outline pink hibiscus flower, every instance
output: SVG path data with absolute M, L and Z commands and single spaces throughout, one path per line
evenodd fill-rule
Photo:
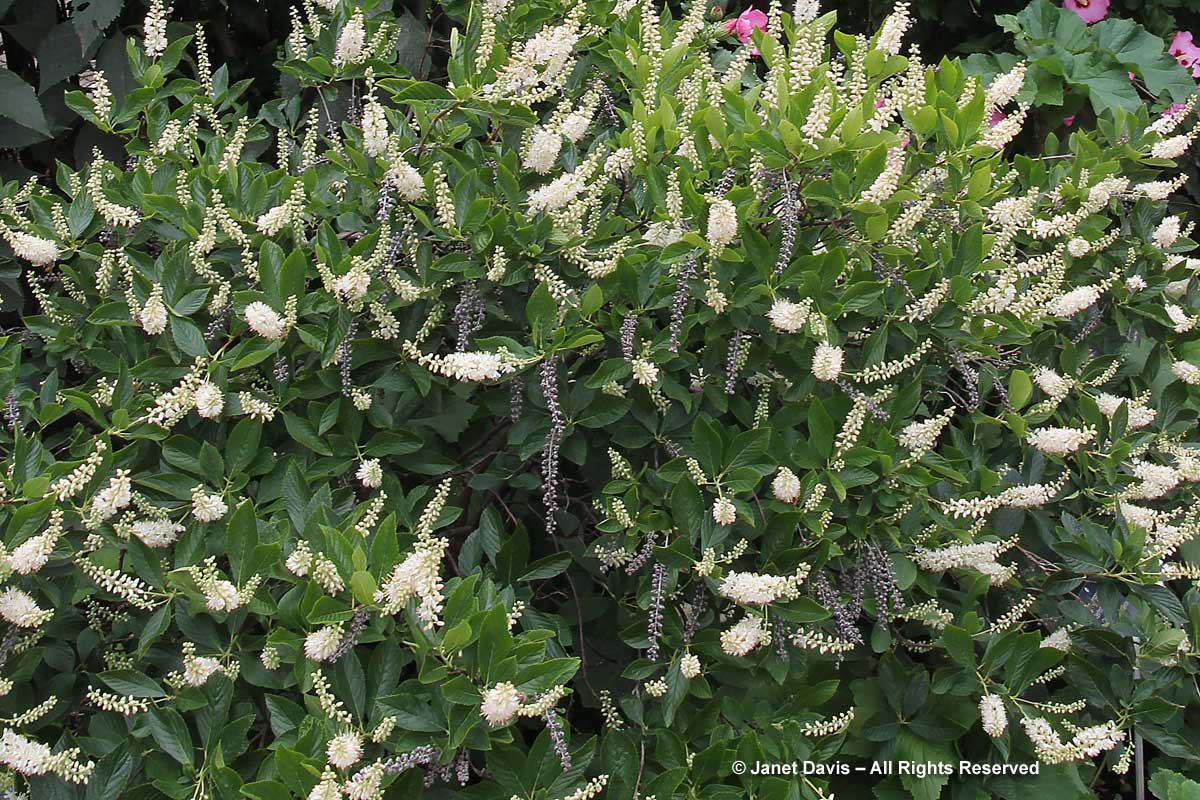
M 1193 41 L 1193 36 L 1191 32 L 1180 31 L 1176 33 L 1168 50 L 1169 54 L 1174 56 L 1180 65 L 1192 72 L 1193 77 L 1200 78 L 1200 48 Z
M 751 44 L 751 34 L 756 29 L 766 31 L 768 20 L 767 15 L 760 10 L 753 8 L 747 8 L 736 19 L 725 21 L 725 28 L 728 33 L 735 33 L 742 44 Z M 755 47 L 751 54 L 759 56 L 759 51 Z
M 1070 116 L 1064 117 L 1062 121 L 1065 127 L 1069 127 L 1073 126 L 1076 118 L 1075 114 Z
M 992 112 L 987 121 L 990 128 L 993 128 L 1005 119 L 1006 115 L 1002 112 L 997 110 Z
M 1071 11 L 1087 24 L 1091 24 L 1102 20 L 1106 17 L 1109 6 L 1111 0 L 1063 0 L 1063 7 Z

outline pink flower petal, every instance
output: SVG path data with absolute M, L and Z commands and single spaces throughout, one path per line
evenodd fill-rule
M 1178 56 L 1197 50 L 1193 42 L 1193 33 L 1185 31 L 1179 31 L 1174 36 L 1168 50 L 1169 54 L 1173 56 Z
M 752 40 L 752 34 L 755 29 L 766 31 L 768 19 L 766 14 L 760 10 L 753 8 L 747 8 L 734 20 L 730 20 L 724 23 L 726 31 L 730 33 L 736 33 L 741 44 L 750 44 Z M 753 55 L 759 55 L 756 47 L 753 51 Z
M 1063 123 L 1066 127 L 1070 127 L 1074 124 L 1076 117 L 1075 115 L 1071 115 L 1063 118 Z
M 1005 119 L 1006 115 L 1002 112 L 998 110 L 992 112 L 987 121 L 990 128 L 993 128 Z
M 758 9 L 750 8 L 745 11 L 740 15 L 740 19 L 744 20 L 753 27 L 765 31 L 768 23 L 768 18 L 767 14 Z
M 738 40 L 744 44 L 750 44 L 750 35 L 756 30 L 767 30 L 767 15 L 755 8 L 746 8 L 739 17 L 726 24 L 726 30 L 731 31 L 738 30 Z
M 1106 17 L 1109 6 L 1109 0 L 1063 0 L 1063 7 L 1071 11 L 1087 24 L 1091 24 L 1102 20 Z
M 1194 77 L 1200 77 L 1200 48 L 1193 40 L 1193 33 L 1186 31 L 1180 31 L 1175 34 L 1168 49 L 1169 54 L 1175 57 L 1178 63 L 1183 67 L 1191 71 Z

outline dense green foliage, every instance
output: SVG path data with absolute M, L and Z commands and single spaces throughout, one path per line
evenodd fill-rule
M 299 12 L 277 61 L 281 91 L 236 78 L 157 4 L 125 50 L 129 85 L 65 93 L 62 103 L 123 149 L 2 190 L 0 236 L 11 247 L 9 297 L 30 296 L 19 329 L 0 339 L 0 394 L 7 398 L 0 481 L 0 779 L 31 798 L 608 798 L 1087 797 L 1130 791 L 1139 739 L 1160 797 L 1189 797 L 1200 778 L 1197 687 L 1200 351 L 1191 226 L 1166 208 L 1175 167 L 1198 133 L 1186 73 L 1120 19 L 1083 29 L 1043 3 L 1007 22 L 1026 60 L 926 65 L 903 49 L 908 10 L 899 7 L 873 36 L 844 34 L 810 2 L 726 30 L 703 3 L 675 15 L 648 0 L 560 5 L 536 0 L 448 3 L 446 83 L 424 79 L 395 44 L 411 31 L 387 3 L 328 0 Z M 1088 91 L 1097 124 L 1076 123 L 1045 155 L 1013 152 L 1033 103 L 1057 100 L 1048 63 L 1064 57 L 1136 74 L 1153 104 L 1106 98 L 1083 73 L 1065 72 L 1059 91 Z M 738 775 L 736 761 L 867 764 L 874 760 L 1040 764 L 1037 775 Z M 1056 51 L 1033 28 L 1054 25 Z

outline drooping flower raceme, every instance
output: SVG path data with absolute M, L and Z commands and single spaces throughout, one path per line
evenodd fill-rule
M 335 56 L 333 62 L 335 66 L 347 66 L 359 62 L 363 57 L 363 50 L 366 34 L 363 14 L 361 9 L 356 9 L 354 13 L 346 23 L 338 37 Z
M 1007 716 L 1002 698 L 995 695 L 989 694 L 981 698 L 979 706 L 983 728 L 988 735 L 994 738 L 999 737 L 1004 731 L 1007 726 Z
M 425 627 L 429 630 L 441 625 L 442 598 L 441 562 L 448 544 L 445 538 L 434 535 L 433 529 L 449 491 L 449 480 L 442 482 L 417 525 L 417 543 L 412 553 L 396 566 L 374 595 L 375 602 L 381 604 L 383 613 L 394 614 L 402 610 L 410 598 L 417 598 L 419 602 L 416 613 Z
M 25 776 L 35 776 L 53 773 L 67 781 L 78 784 L 87 783 L 95 765 L 90 761 L 83 763 L 77 761 L 78 748 L 66 750 L 54 755 L 48 746 L 23 736 L 6 727 L 0 738 L 0 763 Z
M 247 324 L 254 332 L 268 339 L 276 340 L 283 339 L 287 332 L 287 326 L 283 318 L 264 302 L 256 301 L 247 305 L 244 311 L 244 317 Z
M 507 724 L 515 718 L 522 702 L 521 697 L 512 683 L 508 682 L 502 682 L 484 691 L 480 712 L 489 725 L 494 727 Z
M 719 250 L 730 243 L 737 235 L 737 216 L 736 209 L 730 201 L 724 198 L 716 198 L 709 204 L 707 227 L 707 238 L 710 245 L 714 250 Z
M 185 529 L 185 527 L 168 519 L 155 519 L 153 520 L 137 520 L 131 526 L 131 532 L 146 545 L 153 548 L 162 548 L 171 545 Z
M 305 656 L 313 661 L 322 662 L 331 660 L 341 645 L 344 637 L 340 626 L 326 626 L 309 633 L 305 639 L 303 648 Z
M 20 627 L 26 628 L 37 627 L 53 617 L 53 610 L 40 608 L 31 596 L 25 592 L 15 587 L 9 587 L 0 594 L 0 617 L 11 624 Z
M 242 726 L 226 727 L 228 774 L 257 775 L 256 752 L 285 742 L 311 765 L 309 800 L 380 800 L 386 783 L 471 783 L 476 792 L 509 797 L 492 757 L 517 770 L 537 731 L 503 729 L 520 718 L 545 726 L 549 752 L 565 769 L 600 720 L 638 741 L 675 730 L 688 751 L 712 745 L 688 727 L 709 690 L 748 713 L 729 725 L 769 729 L 771 706 L 812 716 L 806 677 L 844 673 L 873 691 L 881 661 L 903 646 L 903 661 L 977 704 L 982 727 L 957 724 L 964 753 L 1009 733 L 1007 709 L 1048 715 L 1011 734 L 1012 758 L 1032 749 L 1051 758 L 1090 757 L 1128 732 L 1074 717 L 1075 702 L 1040 702 L 1051 679 L 1072 687 L 1082 662 L 1017 677 L 1012 661 L 977 674 L 946 648 L 966 626 L 970 647 L 986 648 L 1009 631 L 1055 630 L 1042 646 L 1069 648 L 1071 631 L 1092 626 L 1072 596 L 1042 590 L 1079 570 L 1058 543 L 1081 538 L 1057 523 L 1016 537 L 1019 520 L 1068 520 L 1122 545 L 1126 581 L 1092 571 L 1089 580 L 1115 597 L 1156 586 L 1156 600 L 1184 595 L 1200 570 L 1184 558 L 1200 527 L 1189 504 L 1200 473 L 1194 419 L 1200 382 L 1190 225 L 1163 204 L 1183 185 L 1177 170 L 1159 172 L 1197 139 L 1193 101 L 1150 121 L 1131 113 L 1110 142 L 1110 130 L 1089 131 L 1085 116 L 1072 121 L 1070 156 L 1028 166 L 1005 151 L 1034 111 L 1029 65 L 1013 65 L 988 82 L 950 60 L 933 70 L 902 45 L 914 15 L 901 3 L 876 35 L 837 37 L 814 1 L 745 11 L 723 38 L 710 7 L 653 2 L 530 8 L 513 0 L 485 0 L 442 57 L 410 69 L 394 39 L 428 22 L 335 0 L 298 4 L 282 58 L 290 100 L 249 119 L 212 65 L 201 27 L 189 43 L 171 43 L 165 0 L 152 0 L 125 97 L 97 81 L 88 96 L 67 96 L 127 158 L 0 187 L 0 236 L 28 296 L 22 333 L 0 338 L 0 361 L 9 368 L 0 475 L 0 617 L 15 632 L 0 691 L 14 702 L 0 763 L 26 775 L 60 755 L 15 731 L 70 744 L 62 715 L 50 717 L 55 659 L 80 631 L 99 642 L 86 668 L 100 678 L 154 696 L 122 698 L 94 685 L 72 720 L 94 729 L 87 714 L 128 715 L 133 733 L 205 722 L 195 700 L 270 684 L 296 736 L 259 718 L 253 750 L 240 756 Z M 852 746 L 888 714 L 867 705 L 823 710 L 802 736 L 846 735 Z M 636 658 L 644 674 L 627 673 L 638 695 L 592 719 L 590 691 L 565 714 L 556 705 L 573 690 L 612 685 Z M 1186 666 L 1182 632 L 1148 613 L 1105 635 L 1168 642 L 1162 660 Z M 450 743 L 408 724 L 421 710 L 457 704 Z M 463 475 L 453 500 L 440 488 L 414 525 L 435 473 Z M 1142 691 L 1163 672 L 1117 670 Z M 359 668 L 384 701 L 361 707 Z M 646 748 L 646 776 L 665 773 L 658 749 Z M 767 42 L 770 63 L 755 65 L 755 40 Z M 1110 676 L 1116 656 L 1088 650 Z M 148 782 L 143 765 L 131 767 L 129 786 Z M 566 797 L 597 795 L 600 777 Z
M 156 335 L 163 333 L 166 329 L 168 319 L 166 307 L 163 298 L 163 291 L 162 286 L 156 283 L 145 305 L 138 314 L 138 319 L 147 334 Z
M 448 377 L 458 380 L 475 382 L 498 379 L 508 370 L 499 354 L 482 352 L 462 352 L 447 355 L 440 362 L 439 371 Z
M 720 586 L 720 593 L 735 602 L 747 605 L 766 605 L 782 599 L 793 599 L 798 596 L 800 584 L 808 573 L 807 564 L 795 574 L 790 576 L 765 575 L 747 572 L 731 572 L 726 574 Z
M 743 619 L 721 634 L 720 639 L 722 650 L 732 656 L 745 656 L 761 645 L 766 644 L 770 639 L 769 634 L 764 630 L 761 617 L 747 614 Z
M 689 653 L 682 657 L 680 663 L 680 673 L 684 678 L 689 679 L 696 677 L 701 673 L 701 666 L 699 658 L 694 654 Z
M 1083 286 L 1071 290 L 1061 295 L 1051 303 L 1051 312 L 1058 316 L 1068 317 L 1093 306 L 1100 297 L 1100 290 L 1093 286 Z
M 772 482 L 772 490 L 776 498 L 783 502 L 792 503 L 798 500 L 801 490 L 801 481 L 788 467 L 781 467 Z
M 736 508 L 730 500 L 724 497 L 720 497 L 714 504 L 712 510 L 713 519 L 717 524 L 726 526 L 731 525 L 736 522 L 737 516 Z
M 192 517 L 201 522 L 213 522 L 222 518 L 228 510 L 228 506 L 219 495 L 206 493 L 200 485 L 193 488 L 192 501 Z
M 779 331 L 787 333 L 796 333 L 803 328 L 808 318 L 811 308 L 811 301 L 796 303 L 784 300 L 776 300 L 767 314 L 772 324 Z
M 329 763 L 339 769 L 346 769 L 359 761 L 363 753 L 363 743 L 360 735 L 352 731 L 348 731 L 337 735 L 330 740 L 326 750 Z
M 117 470 L 104 489 L 97 493 L 93 499 L 92 505 L 93 513 L 101 520 L 108 519 L 130 504 L 132 497 L 131 490 L 132 486 L 128 470 Z
M 425 194 L 425 188 L 424 181 L 419 172 L 401 157 L 396 157 L 386 177 L 388 184 L 404 199 L 410 202 L 418 202 Z
M 223 391 L 217 386 L 208 382 L 203 382 L 194 390 L 193 397 L 197 414 L 205 419 L 215 419 L 219 417 L 224 407 L 225 400 Z
M 164 6 L 163 0 L 151 0 L 143 26 L 144 42 L 144 48 L 147 55 L 152 57 L 161 55 L 165 51 L 168 44 L 167 31 L 167 22 L 171 9 Z
M 1067 396 L 1071 389 L 1071 383 L 1053 370 L 1045 367 L 1038 367 L 1033 376 L 1034 383 L 1048 395 L 1055 400 L 1061 400 Z
M 1092 440 L 1095 436 L 1095 430 L 1090 428 L 1049 427 L 1035 430 L 1028 435 L 1028 441 L 1035 447 L 1045 453 L 1053 455 L 1069 455 Z
M 355 477 L 367 488 L 378 488 L 382 483 L 383 475 L 381 465 L 379 459 L 366 459 L 360 464 Z
M 1200 368 L 1187 361 L 1179 360 L 1173 362 L 1172 367 L 1172 373 L 1178 379 L 1190 385 L 1200 385 Z
M 821 381 L 834 381 L 841 375 L 843 359 L 843 350 L 824 341 L 817 347 L 813 357 L 812 368 L 814 377 Z
M 60 257 L 60 251 L 57 244 L 50 240 L 22 232 L 6 232 L 5 237 L 17 257 L 24 259 L 36 266 L 44 266 L 54 263 Z

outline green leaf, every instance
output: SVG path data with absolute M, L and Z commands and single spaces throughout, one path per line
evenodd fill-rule
M 289 435 L 298 442 L 313 451 L 322 455 L 331 456 L 333 452 L 325 440 L 318 436 L 312 424 L 307 420 L 288 412 L 283 412 L 284 422 Z
M 129 669 L 102 672 L 97 676 L 115 692 L 122 695 L 138 698 L 157 698 L 166 696 L 166 693 L 158 683 L 149 677 L 138 671 Z
M 558 306 L 551 295 L 547 284 L 543 281 L 534 290 L 526 304 L 526 317 L 535 341 L 543 341 L 549 334 L 550 330 L 557 324 Z
M 195 358 L 207 355 L 208 351 L 203 334 L 198 326 L 189 320 L 181 317 L 171 316 L 170 321 L 170 326 L 173 339 L 180 350 L 190 357 Z
M 742 467 L 754 465 L 762 465 L 767 458 L 767 450 L 770 439 L 770 430 L 764 427 L 751 430 L 738 435 L 730 442 L 725 455 L 728 460 L 725 468 L 731 471 Z
M 377 587 L 374 577 L 368 571 L 356 571 L 352 576 L 349 584 L 352 593 L 357 601 L 364 605 L 370 605 L 374 602 L 373 597 Z
M 1127 70 L 1114 60 L 1105 58 L 1098 54 L 1090 53 L 1074 59 L 1068 73 L 1069 80 L 1074 84 L 1085 88 L 1092 106 L 1097 114 L 1120 109 L 1132 111 L 1142 106 L 1142 102 L 1133 83 L 1128 79 Z
M 697 535 L 703 522 L 706 513 L 700 491 L 690 478 L 684 478 L 677 483 L 671 493 L 671 511 L 675 526 L 689 536 Z
M 247 417 L 237 423 L 230 434 L 225 449 L 225 458 L 228 471 L 231 475 L 239 473 L 249 466 L 257 455 L 261 437 L 262 423 Z
M 172 618 L 172 605 L 168 603 L 162 606 L 152 614 L 139 633 L 138 644 L 134 657 L 140 658 L 144 656 L 151 645 L 169 629 Z
M 455 652 L 463 648 L 471 640 L 472 630 L 470 623 L 466 621 L 462 621 L 446 631 L 443 635 L 441 644 L 444 650 L 449 653 Z
M 572 558 L 569 553 L 564 552 L 550 555 L 540 559 L 529 565 L 529 569 L 517 579 L 522 582 L 552 578 L 564 572 L 571 562 Z
M 834 423 L 819 398 L 814 398 L 809 406 L 808 417 L 809 441 L 826 461 L 832 456 L 835 432 Z
M 129 740 L 125 740 L 106 755 L 99 759 L 94 770 L 87 783 L 84 793 L 84 800 L 112 800 L 123 796 L 124 790 L 140 761 Z
M 946 746 L 921 739 L 909 731 L 902 729 L 897 740 L 897 753 L 899 758 L 916 763 L 940 762 L 954 764 L 954 754 Z M 922 779 L 912 775 L 901 776 L 901 783 L 914 800 L 939 800 L 943 789 L 950 779 L 947 775 L 932 774 Z
M 502 606 L 495 606 L 484 618 L 477 647 L 477 662 L 485 683 L 492 683 L 498 667 L 511 650 L 513 643 L 513 638 L 509 630 L 506 609 Z
M 241 787 L 241 794 L 254 800 L 293 800 L 293 796 L 284 785 L 274 781 L 258 781 L 249 783 Z
M 973 639 L 967 631 L 954 625 L 947 625 L 942 634 L 942 642 L 951 658 L 966 670 L 973 673 L 976 665 L 975 653 Z
M 693 444 L 700 464 L 712 475 L 720 473 L 724 466 L 723 454 L 724 450 L 721 434 L 713 423 L 704 417 L 697 417 L 693 424 L 692 431 Z
M 123 6 L 123 0 L 90 0 L 70 19 L 55 26 L 38 44 L 37 53 L 40 76 L 39 92 L 43 92 L 67 78 L 80 73 L 99 48 L 105 31 L 117 17 Z
M 1167 53 L 1167 45 L 1162 39 L 1154 35 L 1131 19 L 1111 17 L 1092 26 L 1091 30 L 1096 37 L 1096 48 L 1109 52 L 1125 67 L 1138 73 L 1146 83 L 1146 87 L 1155 97 L 1166 93 L 1179 102 L 1195 91 L 1195 82 L 1186 69 Z
M 443 100 L 451 101 L 455 97 L 443 86 L 433 83 L 400 78 L 389 78 L 379 81 L 379 86 L 383 89 L 393 93 L 393 99 L 398 103 L 416 101 Z
M 274 763 L 277 774 L 295 795 L 307 797 L 317 782 L 318 764 L 314 761 L 306 758 L 300 753 L 285 746 L 275 747 Z
M 604 302 L 604 295 L 603 291 L 598 283 L 593 283 L 584 294 L 580 303 L 580 314 L 585 318 L 589 317 L 601 308 Z
M 303 296 L 307 266 L 307 259 L 303 251 L 295 248 L 288 256 L 281 265 L 277 283 L 277 288 L 281 309 L 289 298 Z
M 190 733 L 183 717 L 172 708 L 153 708 L 149 715 L 149 725 L 153 738 L 161 749 L 181 764 L 189 765 L 193 763 L 193 746 Z
M 1032 382 L 1028 373 L 1018 368 L 1010 374 L 1008 388 L 1009 402 L 1016 409 L 1022 408 L 1028 400 L 1032 393 Z
M 1154 773 L 1149 782 L 1148 787 L 1155 797 L 1161 800 L 1200 800 L 1200 784 L 1176 772 L 1159 767 Z
M 829 618 L 831 614 L 826 608 L 815 601 L 804 597 L 777 606 L 776 612 L 781 617 L 788 621 L 796 623 L 810 623 Z
M 240 583 L 250 577 L 247 570 L 253 552 L 259 541 L 255 511 L 252 501 L 244 500 L 238 506 L 229 520 L 226 537 L 226 545 L 234 579 Z
M 5 67 L 0 67 L 0 116 L 8 119 L 20 126 L 41 135 L 40 139 L 50 135 L 44 113 L 33 88 L 14 73 Z M 14 146 L 1 141 L 0 145 Z

